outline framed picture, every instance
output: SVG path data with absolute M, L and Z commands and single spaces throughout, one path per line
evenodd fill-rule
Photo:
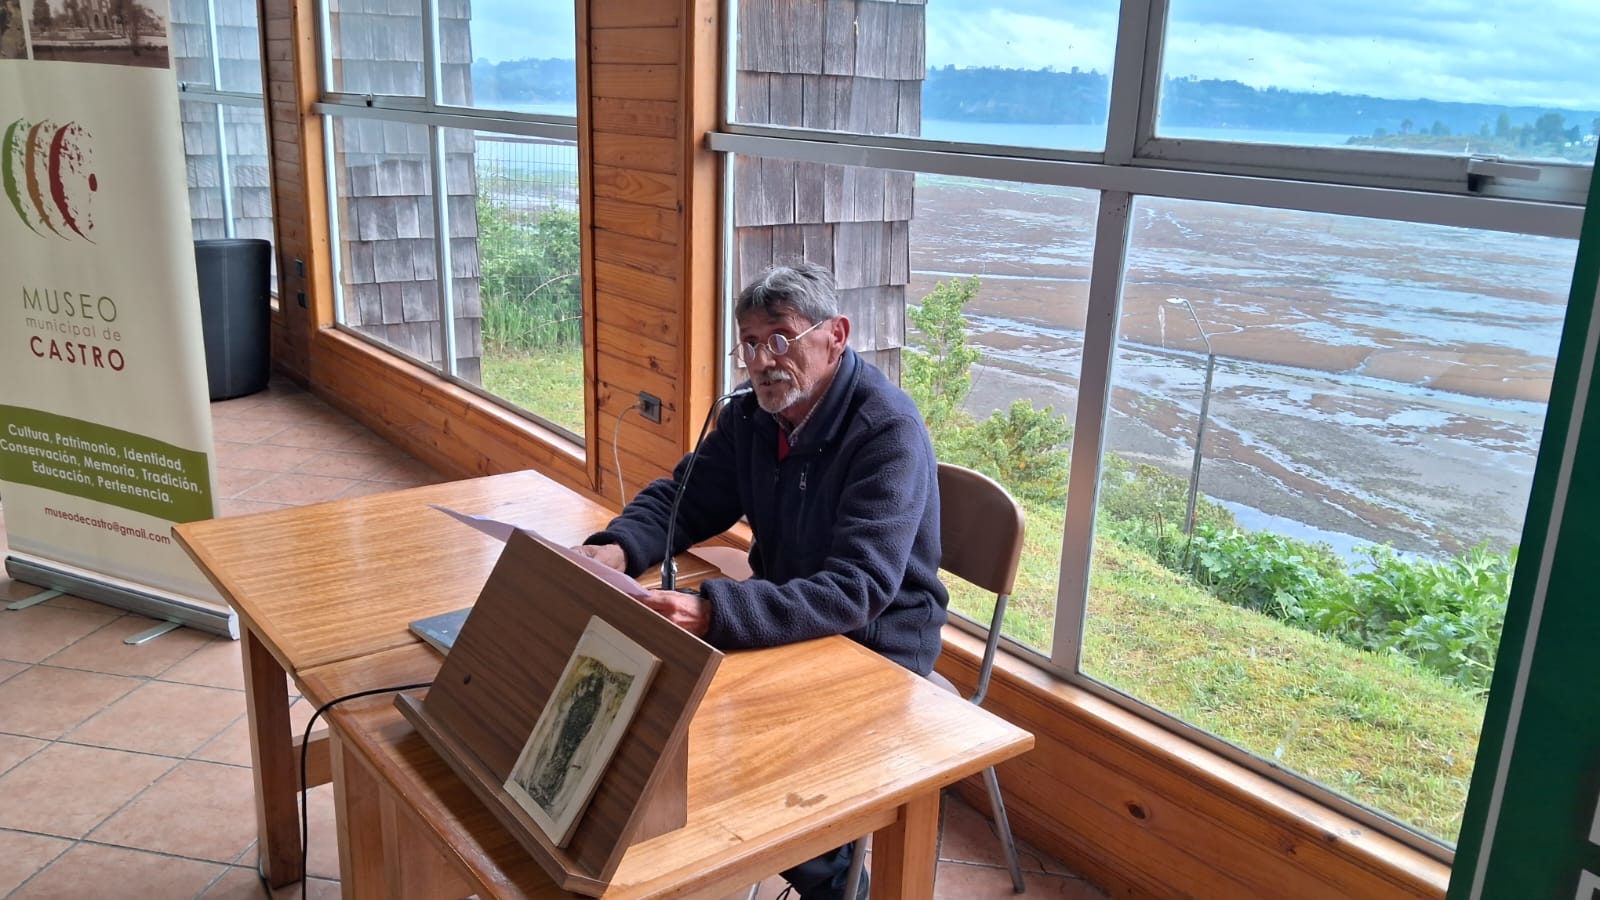
M 660 660 L 606 621 L 591 617 L 503 787 L 556 846 L 566 846 L 618 743 L 634 715 Z

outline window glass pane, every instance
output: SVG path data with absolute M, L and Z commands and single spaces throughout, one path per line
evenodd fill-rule
M 169 27 L 170 53 L 177 80 L 181 83 L 202 86 L 215 86 L 210 35 L 210 5 L 208 0 L 172 0 L 170 11 L 171 20 Z
M 223 196 L 222 175 L 218 134 L 218 107 L 215 103 L 184 100 L 180 105 L 193 236 L 197 240 L 224 238 L 228 236 Z
M 232 202 L 234 237 L 274 240 L 268 145 L 264 111 L 261 107 L 224 105 L 222 109 L 227 138 L 227 163 Z M 276 254 L 273 254 L 273 281 L 276 285 Z
M 1113 0 L 1091 0 L 1067 5 L 1031 3 L 1002 7 L 965 0 L 935 3 L 859 3 L 837 0 L 816 4 L 797 4 L 776 0 L 742 0 L 738 3 L 734 122 L 774 124 L 854 133 L 916 135 L 941 140 L 1083 150 L 1103 149 L 1118 6 Z
M 1575 253 L 1573 241 L 1173 200 L 1145 199 L 1135 204 L 1083 642 L 1082 672 L 1439 838 L 1453 842 L 1459 826 L 1537 451 Z
M 214 0 L 218 48 L 217 52 L 221 89 L 258 94 L 262 92 L 262 74 L 260 37 L 257 6 L 253 0 Z
M 913 394 L 929 424 L 939 458 L 976 469 L 998 480 L 1025 509 L 1026 543 L 1002 633 L 1048 655 L 1052 646 L 1067 486 L 1068 458 L 1082 358 L 1093 228 L 1099 206 L 1095 192 L 1060 187 L 924 175 L 917 175 L 915 215 L 911 223 L 911 269 L 903 385 Z M 952 609 L 987 625 L 993 597 L 948 579 Z M 950 336 L 963 334 L 970 364 L 965 365 Z
M 1048 652 L 1051 644 L 1065 503 L 1067 447 L 1080 367 L 1092 229 L 1098 204 L 1092 191 L 745 157 L 734 158 L 735 284 L 742 285 L 771 263 L 803 258 L 834 270 L 843 309 L 852 322 L 850 345 L 911 393 L 928 423 L 939 458 L 978 469 L 1002 482 L 1027 509 L 1028 542 L 1004 631 L 1029 646 Z M 953 610 L 987 624 L 993 597 L 951 580 Z
M 333 64 L 331 90 L 338 92 L 398 96 L 424 96 L 423 35 L 420 0 L 328 0 L 329 33 L 326 44 L 330 49 Z
M 441 299 L 437 278 L 435 218 L 427 127 L 367 119 L 334 118 L 332 160 L 336 181 L 335 207 L 339 232 L 341 322 L 353 329 L 418 361 L 442 369 Z
M 1600 36 L 1600 4 L 1577 0 L 1475 4 L 1445 10 L 1437 5 L 1345 0 L 1310 5 L 1171 0 L 1157 126 L 1159 135 L 1319 146 L 1359 146 L 1390 150 L 1594 162 L 1596 130 L 1600 130 L 1600 92 L 1588 50 Z
M 579 441 L 584 433 L 583 341 L 576 144 L 482 132 L 447 130 L 448 183 L 451 196 L 452 222 L 457 312 L 456 327 L 459 376 L 518 407 L 568 431 Z
M 569 0 L 497 0 L 469 3 L 465 0 L 442 0 L 440 27 L 444 83 L 441 101 L 446 104 L 521 112 L 576 116 L 575 5 Z

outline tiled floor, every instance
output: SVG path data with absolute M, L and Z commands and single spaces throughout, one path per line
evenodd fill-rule
M 77 598 L 60 596 L 20 611 L 0 611 L 0 895 L 9 898 L 267 898 L 255 872 L 254 818 L 238 644 L 183 628 L 136 647 L 122 641 L 154 624 L 143 617 Z M 434 482 L 440 477 L 296 386 L 275 378 L 268 391 L 212 405 L 222 515 L 235 515 Z M 947 798 L 936 896 L 953 900 L 1011 896 L 1009 880 L 987 820 L 958 800 Z M 325 785 L 311 792 L 307 898 L 337 898 L 339 890 L 331 792 Z M 1029 897 L 1104 900 L 1104 896 L 1054 861 L 1023 847 Z M 25 599 L 39 590 L 0 575 L 0 604 Z M 292 711 L 296 728 L 303 727 L 309 705 L 299 700 Z M 760 896 L 774 898 L 782 881 L 768 879 Z M 299 885 L 273 893 L 274 898 L 301 897 Z M 0 547 L 6 527 L 0 506 Z

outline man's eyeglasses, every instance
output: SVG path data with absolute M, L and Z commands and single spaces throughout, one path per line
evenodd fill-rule
M 786 354 L 792 345 L 828 320 L 823 318 L 790 339 L 779 332 L 772 334 L 764 342 L 744 341 L 737 344 L 732 352 L 745 363 L 753 363 L 759 351 L 764 348 L 775 358 Z

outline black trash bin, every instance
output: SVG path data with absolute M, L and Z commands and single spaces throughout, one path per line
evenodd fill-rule
M 270 373 L 270 242 L 262 239 L 222 239 L 194 241 L 210 399 L 214 401 L 246 395 L 266 388 Z

